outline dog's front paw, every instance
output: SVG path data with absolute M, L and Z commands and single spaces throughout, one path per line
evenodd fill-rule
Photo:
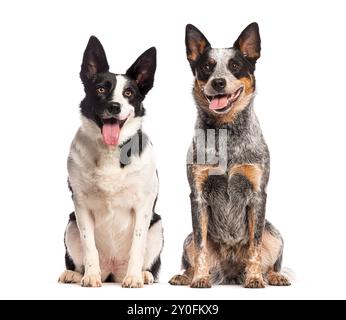
M 206 276 L 207 277 L 201 277 L 193 280 L 191 286 L 191 288 L 210 288 L 212 287 L 211 283 L 210 278 Z
M 102 287 L 102 281 L 100 275 L 86 275 L 82 278 L 81 283 L 82 287 L 91 287 L 95 288 L 98 287 Z
M 126 276 L 124 280 L 123 279 L 122 287 L 125 288 L 143 288 L 144 286 L 144 280 L 142 275 L 140 276 Z
M 265 283 L 262 274 L 253 274 L 255 275 L 250 275 L 246 277 L 245 284 L 245 288 L 249 288 L 258 289 L 265 288 Z

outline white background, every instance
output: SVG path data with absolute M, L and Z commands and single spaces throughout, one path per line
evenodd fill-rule
M 183 298 L 206 299 L 327 298 L 345 298 L 345 236 L 346 216 L 345 203 L 346 161 L 345 146 L 346 132 L 345 71 L 346 28 L 343 1 L 183 1 L 54 1 L 13 1 L 0 3 L 0 105 L 0 137 L 1 141 L 0 172 L 1 201 L 0 206 L 0 298 L 17 298 L 174 299 Z M 185 155 L 192 136 L 195 119 L 195 108 L 191 98 L 192 75 L 185 57 L 184 32 L 186 23 L 192 23 L 202 30 L 214 47 L 230 47 L 246 25 L 254 21 L 259 22 L 262 38 L 262 55 L 257 68 L 258 94 L 255 105 L 272 157 L 272 173 L 269 188 L 267 218 L 281 230 L 286 242 L 284 265 L 294 271 L 296 278 L 291 288 L 270 288 L 252 291 L 238 287 L 216 287 L 210 290 L 194 290 L 187 288 L 172 288 L 166 284 L 170 277 L 179 271 L 183 240 L 191 230 L 188 184 L 185 173 Z M 123 289 L 114 284 L 98 289 L 88 289 L 55 283 L 64 268 L 63 232 L 73 207 L 66 183 L 67 176 L 66 161 L 70 143 L 80 123 L 78 105 L 83 96 L 82 86 L 78 76 L 83 52 L 91 34 L 97 35 L 105 47 L 112 72 L 124 72 L 144 50 L 154 45 L 158 48 L 158 65 L 155 86 L 145 101 L 147 112 L 145 127 L 155 146 L 161 185 L 157 212 L 162 215 L 165 228 L 165 245 L 160 285 L 133 290 Z

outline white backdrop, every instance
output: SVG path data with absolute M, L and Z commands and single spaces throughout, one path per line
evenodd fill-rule
M 201 299 L 276 298 L 345 298 L 345 239 L 346 213 L 344 204 L 346 175 L 345 170 L 346 109 L 345 96 L 345 24 L 343 1 L 201 1 L 70 1 L 14 1 L 1 2 L 0 9 L 0 93 L 0 135 L 1 139 L 0 176 L 1 199 L 0 206 L 0 298 L 109 298 L 166 299 L 189 298 Z M 196 24 L 215 47 L 230 47 L 241 31 L 252 21 L 259 22 L 262 39 L 262 55 L 257 68 L 258 93 L 255 105 L 272 157 L 272 173 L 269 188 L 267 216 L 283 233 L 286 244 L 284 264 L 295 272 L 296 279 L 292 287 L 251 291 L 237 287 L 219 287 L 204 291 L 166 286 L 170 277 L 179 271 L 183 240 L 191 230 L 188 184 L 185 173 L 185 155 L 192 136 L 196 113 L 191 95 L 192 75 L 185 56 L 184 31 L 186 23 Z M 63 232 L 73 207 L 66 183 L 67 176 L 66 161 L 70 143 L 80 123 L 78 105 L 83 96 L 82 86 L 78 76 L 83 52 L 91 34 L 97 35 L 105 47 L 112 72 L 124 72 L 144 50 L 154 45 L 158 48 L 158 65 L 155 86 L 145 101 L 147 112 L 145 127 L 155 147 L 161 185 L 157 211 L 162 215 L 165 228 L 165 245 L 161 278 L 162 284 L 137 290 L 125 290 L 116 285 L 108 285 L 100 289 L 87 289 L 55 283 L 64 268 Z

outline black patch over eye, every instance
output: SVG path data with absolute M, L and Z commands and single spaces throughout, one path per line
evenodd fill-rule
M 104 87 L 108 90 L 110 90 L 112 87 L 112 83 L 110 81 L 106 81 L 104 85 Z
M 206 73 L 210 73 L 212 69 L 211 65 L 208 63 L 206 65 L 205 63 L 202 67 L 203 71 Z
M 200 67 L 202 71 L 206 74 L 211 74 L 214 69 L 216 64 L 214 60 L 213 59 L 209 59 L 209 60 L 201 64 L 201 67 Z
M 98 86 L 96 89 L 96 93 L 99 95 L 101 95 L 105 93 L 106 92 L 106 88 L 103 86 Z
M 231 60 L 229 64 L 229 69 L 230 67 L 231 72 L 236 72 L 236 73 L 240 71 L 241 67 L 240 64 L 232 60 Z

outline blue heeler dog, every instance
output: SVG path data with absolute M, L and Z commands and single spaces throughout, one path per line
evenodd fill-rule
M 186 41 L 187 57 L 195 77 L 193 93 L 198 113 L 194 140 L 190 150 L 187 173 L 191 191 L 191 205 L 193 225 L 193 234 L 189 235 L 184 244 L 183 262 L 184 274 L 173 277 L 170 282 L 173 285 L 189 285 L 194 288 L 209 288 L 214 284 L 242 284 L 248 288 L 264 288 L 266 283 L 276 286 L 290 286 L 289 280 L 280 273 L 283 253 L 283 241 L 279 232 L 265 219 L 266 199 L 266 189 L 269 178 L 270 166 L 269 152 L 253 107 L 255 92 L 255 78 L 254 74 L 256 61 L 260 57 L 261 43 L 258 25 L 254 22 L 244 30 L 231 48 L 223 49 L 213 49 L 205 36 L 191 24 L 186 26 Z M 214 147 L 209 140 L 210 132 L 214 133 Z M 206 141 L 208 146 L 201 149 L 201 143 Z

